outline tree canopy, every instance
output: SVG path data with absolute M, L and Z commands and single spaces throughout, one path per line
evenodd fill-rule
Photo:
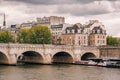
M 120 43 L 117 39 L 118 38 L 111 37 L 113 36 L 108 36 L 107 39 L 107 45 L 119 45 Z
M 0 43 L 5 43 L 14 42 L 13 36 L 12 35 L 9 31 L 5 30 L 6 31 L 0 31 Z
M 39 44 L 49 44 L 51 40 L 51 33 L 49 28 L 45 26 L 35 26 L 30 29 L 22 29 L 18 32 L 17 37 L 18 35 L 17 41 L 20 43 L 26 43 Z
M 29 34 L 30 30 L 28 29 L 23 29 L 19 30 L 19 32 L 17 34 L 17 42 L 22 43 L 29 43 Z

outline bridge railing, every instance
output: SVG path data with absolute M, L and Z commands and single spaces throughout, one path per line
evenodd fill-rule
M 4 43 L 0 43 L 0 48 L 8 48 L 9 44 Z
M 3 48 L 8 47 L 16 47 L 29 48 L 46 48 L 59 49 L 79 49 L 77 48 L 82 49 L 86 49 L 84 48 L 90 49 L 94 49 L 99 48 L 97 49 L 106 48 L 120 48 L 120 46 L 83 46 L 69 45 L 59 45 L 45 44 L 26 44 L 12 43 L 0 43 L 0 47 L 5 47 Z
M 100 46 L 97 48 L 120 48 L 120 46 Z

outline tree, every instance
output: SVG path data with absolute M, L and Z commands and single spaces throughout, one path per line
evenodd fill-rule
M 37 44 L 49 44 L 51 40 L 51 33 L 49 28 L 45 26 L 35 26 L 31 28 L 30 33 L 30 37 L 29 35 L 30 39 L 30 43 Z
M 120 43 L 117 39 L 111 36 L 108 36 L 107 39 L 107 45 L 119 45 Z
M 28 29 L 21 29 L 17 34 L 17 42 L 22 43 L 29 43 L 29 34 L 30 30 Z
M 0 31 L 0 43 L 5 43 L 14 42 L 13 36 L 12 35 L 9 31 L 5 30 L 6 31 Z

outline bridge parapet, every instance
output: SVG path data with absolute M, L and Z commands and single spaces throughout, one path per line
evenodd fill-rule
M 0 43 L 0 48 L 4 48 L 8 47 L 8 44 L 2 43 Z
M 119 49 L 120 47 L 120 46 L 100 46 L 97 48 L 101 49 L 102 48 L 106 49 L 107 48 L 115 48 Z

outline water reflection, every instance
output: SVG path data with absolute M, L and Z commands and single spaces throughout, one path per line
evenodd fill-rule
M 103 68 L 102 67 L 88 66 L 73 65 L 65 64 L 58 64 L 56 65 L 30 65 L 14 66 L 1 66 L 0 64 L 0 80 L 120 80 L 120 69 Z

